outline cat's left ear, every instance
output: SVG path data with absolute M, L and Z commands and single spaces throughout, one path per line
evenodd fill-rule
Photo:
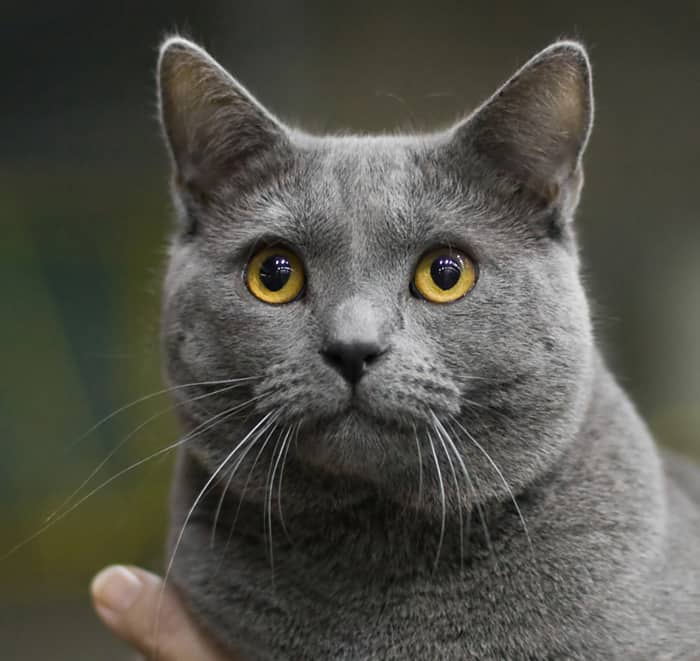
M 488 172 L 504 175 L 544 204 L 557 209 L 565 219 L 572 214 L 578 202 L 583 179 L 581 161 L 592 127 L 593 115 L 593 101 L 590 63 L 584 47 L 577 42 L 562 41 L 553 44 L 531 59 L 473 114 L 453 129 L 451 144 L 469 152 L 469 158 L 486 166 Z
M 270 113 L 238 82 L 202 48 L 184 38 L 174 37 L 166 40 L 161 47 L 158 65 L 158 90 L 161 122 L 173 160 L 176 190 L 183 197 L 196 200 L 206 199 L 223 182 L 243 186 L 266 174 L 273 156 L 282 154 L 289 144 L 285 127 Z

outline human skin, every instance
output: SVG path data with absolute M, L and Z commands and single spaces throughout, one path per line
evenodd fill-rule
M 157 659 L 161 661 L 190 661 L 194 659 L 201 661 L 231 661 L 231 657 L 225 655 L 210 641 L 205 638 L 190 619 L 177 594 L 170 588 L 163 589 L 163 580 L 158 576 L 137 567 L 110 566 L 98 573 L 92 581 L 90 589 L 96 612 L 110 631 L 148 659 Z M 158 627 L 153 626 L 158 619 Z

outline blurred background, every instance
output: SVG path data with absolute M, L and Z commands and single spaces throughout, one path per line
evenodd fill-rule
M 155 117 L 154 70 L 159 39 L 175 29 L 200 41 L 271 109 L 287 121 L 314 131 L 442 127 L 471 109 L 531 55 L 559 36 L 579 36 L 589 45 L 595 71 L 597 123 L 586 160 L 587 182 L 579 218 L 589 292 L 594 300 L 598 333 L 618 374 L 662 443 L 700 458 L 700 159 L 700 5 L 696 2 L 577 3 L 539 2 L 384 3 L 171 1 L 100 3 L 64 1 L 44 6 L 11 0 L 3 2 L 0 36 L 2 99 L 0 106 L 0 265 L 2 377 L 0 381 L 0 554 L 36 531 L 127 434 L 149 419 L 72 502 L 115 473 L 177 439 L 167 398 L 157 397 L 122 412 L 82 440 L 75 441 L 96 422 L 125 403 L 161 388 L 158 345 L 159 289 L 170 219 L 167 164 Z M 108 562 L 130 562 L 160 569 L 171 459 L 167 457 L 149 462 L 94 494 L 71 513 L 0 563 L 0 646 L 2 659 L 124 659 L 124 650 L 105 634 L 90 611 L 86 588 L 92 574 Z

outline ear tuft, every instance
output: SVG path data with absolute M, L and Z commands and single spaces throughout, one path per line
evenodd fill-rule
M 170 37 L 162 44 L 158 61 L 158 89 L 161 121 L 173 159 L 178 187 L 198 196 L 205 196 L 225 178 L 236 178 L 250 165 L 250 161 L 261 154 L 274 149 L 284 141 L 285 132 L 281 124 L 241 85 L 231 76 L 204 50 L 195 44 L 181 37 Z
M 590 64 L 585 48 L 576 41 L 560 41 L 549 46 L 530 60 L 467 120 L 456 128 L 457 139 L 468 143 L 477 156 L 492 167 L 512 177 L 548 204 L 559 204 L 567 214 L 575 208 L 582 180 L 580 160 L 588 141 L 593 121 L 593 101 Z

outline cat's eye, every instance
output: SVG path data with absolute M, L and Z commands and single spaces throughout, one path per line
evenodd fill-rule
M 477 276 L 477 268 L 475 263 L 463 252 L 449 248 L 439 248 L 426 253 L 421 259 L 416 269 L 412 284 L 412 290 L 416 295 L 434 303 L 448 303 L 458 300 L 470 292 L 476 282 Z
M 252 258 L 247 265 L 245 276 L 247 287 L 254 296 L 265 303 L 274 304 L 282 304 L 291 302 L 299 298 L 303 294 L 305 282 L 304 270 L 300 259 L 290 250 L 283 247 L 277 246 L 260 249 Z

